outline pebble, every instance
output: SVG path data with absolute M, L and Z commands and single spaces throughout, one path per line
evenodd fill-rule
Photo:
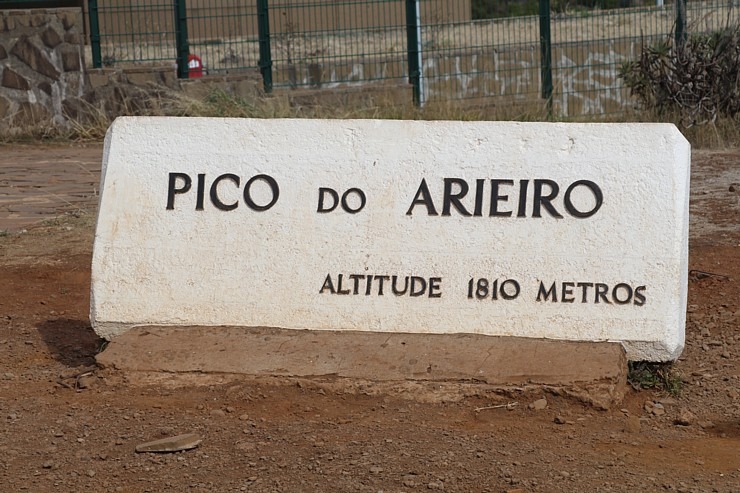
M 563 478 L 569 478 L 571 474 L 566 471 L 561 471 L 560 474 Z
M 42 467 L 45 469 L 49 469 L 53 468 L 53 464 L 54 465 L 52 461 L 47 461 L 43 463 Z
M 561 416 L 559 415 L 554 418 L 554 422 L 557 424 L 566 424 L 566 420 Z
M 219 409 L 215 409 L 210 412 L 211 416 L 218 417 L 224 417 L 226 413 L 223 410 Z
M 93 375 L 86 375 L 81 377 L 77 380 L 77 384 L 78 388 L 83 389 L 89 389 L 94 387 L 98 382 L 98 378 Z
M 641 429 L 641 425 L 640 420 L 638 416 L 628 416 L 625 422 L 625 426 L 624 431 L 628 433 L 639 433 Z
M 714 428 L 715 425 L 712 421 L 708 420 L 701 420 L 703 421 L 699 421 L 698 424 L 702 429 L 707 429 Z
M 3 374 L 3 379 L 6 380 L 12 380 L 16 377 L 15 376 L 13 373 L 7 372 Z
M 403 484 L 405 487 L 412 488 L 416 486 L 416 476 L 414 475 L 407 475 L 403 477 Z
M 371 473 L 376 474 L 382 473 L 384 469 L 382 467 L 378 466 L 371 466 L 369 470 L 370 470 Z
M 681 426 L 690 426 L 696 420 L 696 416 L 689 410 L 685 408 L 680 408 L 678 415 L 674 421 L 675 424 Z
M 663 405 L 659 403 L 654 403 L 651 411 L 653 415 L 660 416 L 665 415 L 666 411 Z
M 427 488 L 433 490 L 444 490 L 444 485 L 445 484 L 440 481 L 434 481 L 427 484 Z
M 548 404 L 546 399 L 542 398 L 535 401 L 530 404 L 529 407 L 531 409 L 538 410 L 542 410 L 546 409 Z

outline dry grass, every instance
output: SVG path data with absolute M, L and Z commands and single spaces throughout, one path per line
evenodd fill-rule
M 148 93 L 139 88 L 119 89 L 118 95 L 126 95 L 113 106 L 104 102 L 80 104 L 74 117 L 68 114 L 69 124 L 66 128 L 54 127 L 49 124 L 41 124 L 25 127 L 14 127 L 12 132 L 0 133 L 0 143 L 46 140 L 100 141 L 115 117 L 126 115 L 224 117 L 241 118 L 294 118 L 365 119 L 451 120 L 474 121 L 489 120 L 512 121 L 548 121 L 546 106 L 537 100 L 524 103 L 499 102 L 494 98 L 478 101 L 428 103 L 422 110 L 410 104 L 399 104 L 390 98 L 377 97 L 370 100 L 362 100 L 349 106 L 336 106 L 300 104 L 290 98 L 291 93 L 283 92 L 275 96 L 250 99 L 236 97 L 215 89 L 203 101 L 191 99 L 177 92 L 158 89 Z M 674 119 L 669 116 L 658 117 L 649 113 L 633 111 L 618 115 L 582 117 L 560 121 L 599 122 L 675 122 L 695 149 L 740 147 L 740 121 L 720 117 L 712 124 L 682 128 L 678 116 Z

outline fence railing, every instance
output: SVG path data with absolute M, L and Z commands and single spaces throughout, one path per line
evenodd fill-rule
M 311 87 L 334 88 L 372 84 L 412 84 L 414 101 L 421 105 L 434 101 L 459 100 L 543 105 L 560 117 L 621 112 L 632 103 L 618 76 L 619 66 L 638 57 L 642 48 L 672 35 L 683 40 L 687 34 L 716 30 L 740 20 L 739 0 L 672 1 L 648 0 L 483 0 L 196 0 L 88 0 L 93 66 L 169 61 L 178 64 L 179 77 L 234 73 L 259 67 L 267 89 Z M 204 67 L 202 72 L 192 70 L 200 64 Z

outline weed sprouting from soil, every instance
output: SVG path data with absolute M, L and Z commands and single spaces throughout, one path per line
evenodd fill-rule
M 629 366 L 628 381 L 635 390 L 650 389 L 661 390 L 673 396 L 679 396 L 683 387 L 683 380 L 671 363 L 656 363 L 644 361 L 639 362 L 629 362 Z

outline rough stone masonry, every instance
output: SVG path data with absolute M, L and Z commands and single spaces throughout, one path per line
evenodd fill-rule
M 0 10 L 0 132 L 13 127 L 23 127 L 54 124 L 59 125 L 65 123 L 65 102 L 83 95 L 85 90 L 82 24 L 82 13 L 80 9 L 35 9 L 31 10 Z

